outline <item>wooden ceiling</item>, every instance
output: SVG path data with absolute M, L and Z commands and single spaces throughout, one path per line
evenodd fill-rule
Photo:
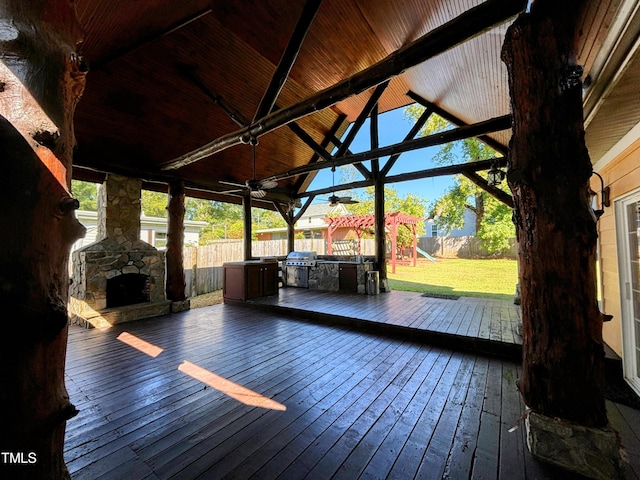
M 252 147 L 239 143 L 181 168 L 170 170 L 161 168 L 181 156 L 251 123 L 305 8 L 305 2 L 285 0 L 76 0 L 78 17 L 86 32 L 80 51 L 90 66 L 86 89 L 75 113 L 78 148 L 74 161 L 76 178 L 98 178 L 101 172 L 117 172 L 155 182 L 181 180 L 203 196 L 230 189 L 222 180 L 242 183 L 253 176 Z M 286 82 L 276 100 L 276 110 L 292 106 L 361 72 L 483 2 L 476 0 L 322 0 L 309 27 Z M 511 19 L 393 77 L 378 103 L 381 112 L 403 107 L 414 101 L 406 94 L 410 91 L 469 124 L 509 114 L 509 98 L 505 68 L 500 59 L 500 48 Z M 370 88 L 296 120 L 294 125 L 282 126 L 258 137 L 256 178 L 278 175 L 317 160 L 317 156 L 299 132 L 300 128 L 317 143 L 331 151 L 334 144 L 328 141 L 332 134 L 341 138 L 349 124 L 358 117 L 374 89 Z M 580 59 L 588 73 L 622 0 L 593 0 L 584 21 Z M 281 179 L 268 198 L 283 202 L 307 186 L 309 178 L 298 176 Z M 504 146 L 508 145 L 510 130 L 490 134 L 493 140 Z M 501 2 L 492 0 L 498 10 Z

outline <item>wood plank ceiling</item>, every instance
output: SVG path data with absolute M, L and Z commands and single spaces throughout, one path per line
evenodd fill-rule
M 239 123 L 251 122 L 302 12 L 305 3 L 282 0 L 228 0 L 223 2 L 200 0 L 76 0 L 78 17 L 86 32 L 80 51 L 90 66 L 86 89 L 76 111 L 77 152 L 75 178 L 99 178 L 91 172 L 116 172 L 158 182 L 181 180 L 201 193 L 229 190 L 221 181 L 243 182 L 253 176 L 251 146 L 237 145 L 174 171 L 163 171 L 160 166 L 239 128 Z M 277 108 L 290 106 L 363 70 L 482 2 L 475 0 L 323 0 L 311 24 L 289 76 L 277 100 Z M 510 113 L 505 67 L 498 57 L 509 21 L 394 77 L 378 103 L 382 113 L 413 102 L 406 94 L 411 91 L 461 119 L 464 123 L 474 123 Z M 315 153 L 290 128 L 281 127 L 258 138 L 256 178 L 266 178 L 310 163 Z M 373 91 L 368 90 L 303 118 L 295 122 L 320 145 L 334 127 L 338 138 L 359 114 Z M 621 0 L 596 0 L 592 4 L 584 20 L 581 60 L 588 71 Z M 302 179 L 294 177 L 281 180 L 269 197 L 282 202 L 297 194 Z M 490 135 L 502 145 L 508 145 L 510 129 Z

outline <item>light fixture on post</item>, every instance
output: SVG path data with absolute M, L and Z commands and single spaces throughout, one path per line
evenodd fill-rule
M 596 175 L 600 180 L 601 186 L 600 195 L 600 199 L 601 209 L 594 209 L 594 213 L 597 220 L 603 215 L 604 211 L 604 207 L 610 207 L 610 187 L 605 187 L 603 177 L 599 174 L 593 170 L 592 175 Z M 593 192 L 594 197 L 596 194 L 596 192 Z
M 501 184 L 505 177 L 506 177 L 506 173 L 498 167 L 495 161 L 490 168 L 487 173 L 487 182 L 489 186 L 496 187 Z

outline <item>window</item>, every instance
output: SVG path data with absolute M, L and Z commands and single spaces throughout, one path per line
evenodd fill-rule
M 434 237 L 438 237 L 438 227 L 434 222 L 431 226 L 431 236 Z
M 162 248 L 166 247 L 167 241 L 167 233 L 165 232 L 155 232 L 154 239 L 154 247 L 158 248 Z

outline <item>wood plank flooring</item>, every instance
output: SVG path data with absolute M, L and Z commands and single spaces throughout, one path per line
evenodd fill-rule
M 520 367 L 514 362 L 361 331 L 349 327 L 322 325 L 241 306 L 219 305 L 121 325 L 105 331 L 71 328 L 68 346 L 66 380 L 71 399 L 81 412 L 67 423 L 65 458 L 73 479 L 322 479 L 395 478 L 458 479 L 462 478 L 527 479 L 576 478 L 532 460 L 525 447 L 523 427 L 509 434 L 525 410 L 515 386 Z M 640 478 L 640 412 L 608 402 L 611 422 L 619 431 L 630 458 L 629 478 Z M 192 363 L 221 381 L 209 385 L 185 373 Z M 270 399 L 287 409 L 272 409 L 241 403 L 238 398 Z M 475 304 L 472 313 L 459 313 L 481 320 L 484 316 Z M 123 332 L 144 342 L 124 343 Z M 157 348 L 144 354 L 145 343 Z
M 509 357 L 515 359 L 521 358 L 521 338 L 517 331 L 521 321 L 520 308 L 509 301 L 481 298 L 461 297 L 457 300 L 427 297 L 415 292 L 393 291 L 374 296 L 336 293 L 290 287 L 280 289 L 279 295 L 260 298 L 245 302 L 250 306 L 280 313 L 292 313 L 298 316 L 334 324 L 352 326 L 377 332 L 411 336 L 447 347 Z

